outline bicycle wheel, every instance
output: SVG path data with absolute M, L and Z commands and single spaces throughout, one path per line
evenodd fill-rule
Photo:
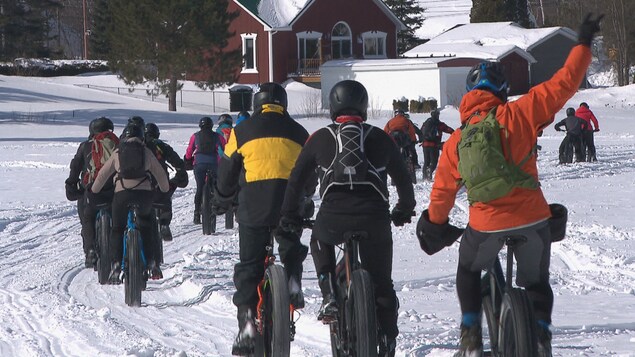
M 534 356 L 536 349 L 535 321 L 531 303 L 524 289 L 514 288 L 504 294 L 501 309 L 499 339 L 499 353 L 503 356 Z
M 346 303 L 347 315 L 346 319 L 348 326 L 348 341 L 353 353 L 349 355 L 359 357 L 376 357 L 378 353 L 376 313 L 374 292 L 372 281 L 368 272 L 364 270 L 358 269 L 353 272 L 351 280 L 350 293 L 349 297 Z
M 261 323 L 263 324 L 264 356 L 283 357 L 290 355 L 290 308 L 289 295 L 286 274 L 282 266 L 276 265 L 271 265 L 266 269 L 263 295 L 264 303 L 264 311 Z
M 109 277 L 111 269 L 110 252 L 110 241 L 111 219 L 110 213 L 105 210 L 100 210 L 96 224 L 96 238 L 98 259 L 97 263 L 98 281 L 100 285 L 109 284 Z
M 211 209 L 212 205 L 212 190 L 210 185 L 207 181 L 203 188 L 203 194 L 201 206 L 202 226 L 204 236 L 205 235 L 209 235 L 215 232 L 216 224 L 216 216 L 213 214 Z
M 124 277 L 125 293 L 125 303 L 129 306 L 137 307 L 141 306 L 141 295 L 143 288 L 143 264 L 141 254 L 141 238 L 138 230 L 132 229 L 127 233 L 126 250 L 126 273 Z

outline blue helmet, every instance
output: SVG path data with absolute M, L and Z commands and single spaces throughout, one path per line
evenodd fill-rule
M 497 62 L 484 61 L 476 65 L 470 70 L 466 79 L 466 88 L 468 92 L 475 89 L 487 90 L 496 94 L 507 91 L 508 87 L 508 83 L 505 77 L 503 65 L 501 63 Z

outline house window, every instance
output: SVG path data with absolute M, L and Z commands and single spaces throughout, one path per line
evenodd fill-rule
M 343 22 L 338 22 L 334 27 L 331 34 L 331 42 L 332 58 L 334 59 L 351 58 L 352 56 L 351 48 L 352 48 L 351 30 L 347 24 Z
M 298 64 L 297 73 L 303 73 L 309 71 L 317 71 L 320 65 L 322 55 L 321 52 L 321 40 L 322 34 L 318 32 L 307 32 L 296 33 L 296 35 L 298 42 Z
M 242 44 L 243 65 L 242 72 L 245 73 L 257 73 L 256 62 L 256 34 L 241 34 Z
M 386 38 L 387 34 L 385 32 L 373 31 L 362 33 L 363 45 L 363 50 L 364 58 L 386 58 Z

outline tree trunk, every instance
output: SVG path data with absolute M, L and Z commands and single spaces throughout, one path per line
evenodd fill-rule
M 177 76 L 172 76 L 169 83 L 168 99 L 169 101 L 169 111 L 176 111 L 176 98 L 178 85 L 178 81 L 176 77 Z

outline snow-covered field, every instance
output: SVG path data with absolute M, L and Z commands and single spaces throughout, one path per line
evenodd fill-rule
M 25 78 L 0 76 L 0 312 L 0 356 L 228 356 L 236 330 L 235 309 L 231 302 L 233 265 L 238 259 L 236 230 L 220 230 L 215 236 L 202 236 L 200 226 L 191 225 L 194 179 L 186 189 L 178 189 L 174 197 L 173 241 L 165 244 L 165 280 L 150 282 L 140 309 L 125 306 L 122 286 L 99 286 L 94 271 L 84 269 L 79 224 L 75 204 L 65 200 L 63 187 L 69 163 L 78 145 L 88 135 L 87 122 L 103 114 L 114 120 L 118 134 L 129 116 L 140 115 L 161 127 L 161 137 L 183 155 L 189 136 L 197 129 L 198 119 L 206 113 L 180 108 L 178 113 L 168 113 L 165 105 L 74 86 L 70 83 L 114 83 L 114 76 L 98 75 L 89 77 Z M 553 246 L 552 283 L 556 295 L 554 317 L 554 356 L 635 356 L 635 236 L 634 232 L 635 194 L 635 85 L 623 88 L 595 89 L 578 93 L 567 105 L 576 107 L 582 101 L 588 102 L 599 118 L 601 130 L 596 136 L 598 162 L 557 166 L 557 149 L 563 134 L 549 128 L 538 143 L 542 146 L 539 159 L 542 187 L 550 202 L 563 202 L 570 210 L 568 238 Z M 401 304 L 399 320 L 398 356 L 451 356 L 457 348 L 460 315 L 454 280 L 458 243 L 430 258 L 419 249 L 412 223 L 402 228 L 394 228 L 394 282 Z M 304 286 L 307 305 L 299 319 L 291 356 L 329 356 L 328 329 L 315 319 L 320 299 L 311 256 L 306 261 Z M 288 87 L 291 114 L 300 110 L 293 105 L 312 90 L 294 83 Z M 465 195 L 460 195 L 450 218 L 458 226 L 467 223 Z M 416 187 L 417 213 L 427 207 L 430 183 L 418 183 Z M 440 118 L 453 127 L 458 126 L 458 111 L 444 107 Z M 299 120 L 311 132 L 330 122 L 325 118 Z M 389 113 L 382 118 L 369 121 L 382 128 Z M 414 113 L 414 121 L 420 124 L 427 116 Z M 564 118 L 564 108 L 556 118 Z M 302 238 L 308 244 L 308 231 Z

